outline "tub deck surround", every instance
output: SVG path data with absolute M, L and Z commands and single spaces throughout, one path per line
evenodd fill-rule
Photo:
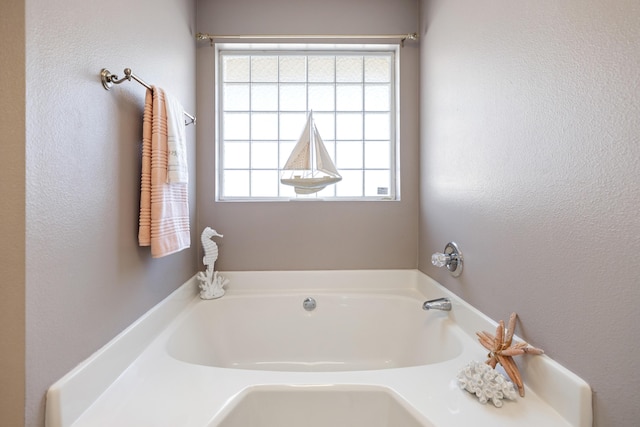
M 502 409 L 480 404 L 475 397 L 459 388 L 455 380 L 456 373 L 471 360 L 484 360 L 486 352 L 474 337 L 477 330 L 492 330 L 497 324 L 420 272 L 415 270 L 375 271 L 261 272 L 223 272 L 231 281 L 222 300 L 204 301 L 197 298 L 197 285 L 193 278 L 99 351 L 52 386 L 47 395 L 47 427 L 152 426 L 214 427 L 237 395 L 259 385 L 284 386 L 295 385 L 378 386 L 392 390 L 436 427 L 467 425 L 494 426 L 591 426 L 591 391 L 584 381 L 545 355 L 526 357 L 520 365 L 526 388 L 526 397 L 504 402 Z M 383 298 L 387 295 L 405 302 L 413 299 L 422 319 L 430 318 L 446 326 L 446 332 L 461 343 L 461 349 L 429 364 L 408 363 L 389 369 L 306 372 L 240 369 L 216 366 L 224 364 L 214 360 L 189 360 L 191 348 L 181 355 L 176 354 L 179 337 L 184 338 L 180 329 L 194 319 L 194 314 L 204 305 L 234 299 L 277 299 L 278 295 L 299 295 L 299 310 L 305 296 L 319 297 L 342 295 Z M 448 296 L 454 305 L 451 312 L 425 312 L 421 307 L 423 300 Z M 259 325 L 265 320 L 259 311 L 243 310 L 242 317 Z M 379 321 L 370 326 L 375 329 L 387 320 L 386 313 L 380 312 Z M 354 321 L 358 322 L 358 307 L 354 307 Z

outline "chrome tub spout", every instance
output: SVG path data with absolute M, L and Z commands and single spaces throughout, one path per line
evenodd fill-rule
M 430 310 L 434 309 L 435 310 L 450 311 L 452 307 L 451 301 L 447 298 L 441 298 L 430 300 L 424 302 L 423 307 L 424 310 Z

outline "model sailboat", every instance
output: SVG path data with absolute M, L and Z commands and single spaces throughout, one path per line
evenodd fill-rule
M 296 194 L 312 194 L 322 190 L 327 186 L 338 182 L 342 179 L 330 157 L 313 120 L 313 115 L 311 111 L 304 130 L 287 161 L 283 169 L 281 180 L 282 184 L 294 186 Z

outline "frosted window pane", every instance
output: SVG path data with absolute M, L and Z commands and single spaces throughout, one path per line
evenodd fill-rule
M 333 56 L 309 56 L 308 61 L 308 82 L 333 82 L 335 78 L 335 62 Z
M 363 168 L 363 146 L 362 142 L 352 141 L 345 142 L 337 141 L 336 144 L 336 165 L 338 169 Z
M 336 88 L 336 109 L 339 111 L 361 111 L 363 106 L 362 85 L 338 85 Z
M 365 196 L 377 196 L 382 197 L 390 195 L 390 174 L 388 169 L 383 171 L 377 170 L 372 171 L 368 170 L 364 172 L 365 176 L 364 185 Z
M 363 176 L 362 171 L 341 171 L 342 180 L 336 184 L 336 196 L 341 197 L 361 197 L 363 194 Z
M 278 146 L 277 142 L 253 142 L 251 148 L 251 167 L 255 169 L 278 169 Z
M 321 136 L 324 141 L 335 139 L 335 115 L 332 113 L 316 113 L 315 110 L 313 116 L 317 128 Z
M 393 76 L 396 64 L 394 56 L 371 51 L 359 53 L 350 51 L 318 52 L 308 55 L 297 51 L 267 52 L 258 47 L 249 54 L 221 54 L 219 73 L 222 81 L 218 94 L 221 109 L 218 124 L 221 132 L 220 145 L 220 198 L 334 198 L 386 197 L 395 192 L 394 139 L 395 89 Z M 296 195 L 293 187 L 282 185 L 279 181 L 281 171 L 304 128 L 308 114 L 311 110 L 328 152 L 343 177 L 341 182 L 310 195 Z
M 366 85 L 364 89 L 365 111 L 390 111 L 390 85 Z
M 329 85 L 325 84 L 321 85 L 315 84 L 309 84 L 308 88 L 309 98 L 309 109 L 315 111 L 332 111 L 335 106 L 335 89 L 334 85 Z
M 254 171 L 251 172 L 251 196 L 256 197 L 278 197 L 279 176 L 277 171 Z
M 390 82 L 391 74 L 391 62 L 389 57 L 375 56 L 365 57 L 364 64 L 365 62 L 365 82 Z
M 280 86 L 280 111 L 306 111 L 306 85 L 290 84 Z
M 279 73 L 281 82 L 306 82 L 306 57 L 302 56 L 296 56 L 294 57 L 280 57 L 280 66 Z
M 277 140 L 278 136 L 278 117 L 277 113 L 253 113 L 251 116 L 251 135 L 254 140 Z
M 224 113 L 223 118 L 223 136 L 225 140 L 249 140 L 249 113 Z
M 365 168 L 389 168 L 391 158 L 390 151 L 390 143 L 387 141 L 367 141 L 364 148 L 365 156 Z
M 336 113 L 336 139 L 349 140 L 360 140 L 363 136 L 363 132 L 362 113 Z
M 292 140 L 297 141 L 303 131 L 305 127 L 307 118 L 306 113 L 282 113 L 280 116 L 280 140 Z
M 251 103 L 253 111 L 277 111 L 278 107 L 278 84 L 255 84 L 251 86 Z
M 280 193 L 280 197 L 293 198 L 297 197 L 296 196 L 295 191 L 293 186 L 285 185 L 280 183 L 279 186 Z
M 249 84 L 225 84 L 223 89 L 224 93 L 223 102 L 223 107 L 225 111 L 248 111 L 250 106 L 249 101 Z
M 223 155 L 224 169 L 239 169 L 250 168 L 249 160 L 250 146 L 249 142 L 226 142 L 224 145 Z
M 236 170 L 228 171 L 229 170 L 223 172 L 224 197 L 246 197 L 250 196 L 250 176 L 249 171 L 234 171 Z
M 363 58 L 360 56 L 338 56 L 336 59 L 336 82 L 363 82 Z
M 243 56 L 239 57 L 231 56 L 225 56 L 223 60 L 223 78 L 225 82 L 248 82 L 250 78 L 249 56 Z
M 251 78 L 252 82 L 278 82 L 278 58 L 275 56 L 255 56 L 251 58 Z
M 322 190 L 312 195 L 315 198 L 322 198 L 335 197 L 335 185 L 329 185 Z
M 383 140 L 390 139 L 390 119 L 388 113 L 365 113 L 365 139 L 374 139 Z

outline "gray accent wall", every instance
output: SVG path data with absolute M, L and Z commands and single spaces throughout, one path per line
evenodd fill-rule
M 418 77 L 419 44 L 410 42 L 401 51 L 400 125 L 401 201 L 337 202 L 297 201 L 269 202 L 215 202 L 215 119 L 214 50 L 206 40 L 197 45 L 197 63 L 198 111 L 201 118 L 198 127 L 198 220 L 201 227 L 210 226 L 224 235 L 224 239 L 217 239 L 221 253 L 216 266 L 222 270 L 360 269 L 415 268 L 417 255 L 418 193 Z M 214 0 L 198 2 L 197 31 L 222 35 L 255 34 L 406 34 L 417 30 L 417 4 L 415 0 L 390 1 L 351 0 L 297 1 L 275 0 L 267 2 L 256 0 Z M 381 40 L 382 44 L 395 41 Z
M 102 346 L 195 273 L 197 240 L 195 218 L 195 167 L 191 173 L 191 222 L 193 227 L 192 248 L 161 259 L 152 259 L 148 248 L 139 248 L 137 242 L 142 111 L 146 89 L 135 82 L 126 82 L 105 92 L 98 77 L 103 66 L 122 77 L 125 66 L 149 83 L 159 85 L 174 94 L 189 112 L 195 112 L 195 3 L 191 0 L 98 1 L 26 0 L 26 8 L 26 226 L 23 230 L 26 241 L 26 426 L 43 426 L 45 392 L 50 385 Z M 195 130 L 188 127 L 189 161 L 195 164 Z
M 640 215 L 640 4 L 635 0 L 614 1 L 590 0 L 514 2 L 510 1 L 440 0 L 422 2 L 421 35 L 421 189 L 419 268 L 496 320 L 506 319 L 513 310 L 521 317 L 517 333 L 590 383 L 594 392 L 595 426 L 637 426 L 640 412 L 635 393 L 640 387 L 637 353 L 640 343 Z M 430 253 L 442 251 L 447 241 L 457 241 L 465 257 L 464 271 L 458 280 L 430 265 Z

